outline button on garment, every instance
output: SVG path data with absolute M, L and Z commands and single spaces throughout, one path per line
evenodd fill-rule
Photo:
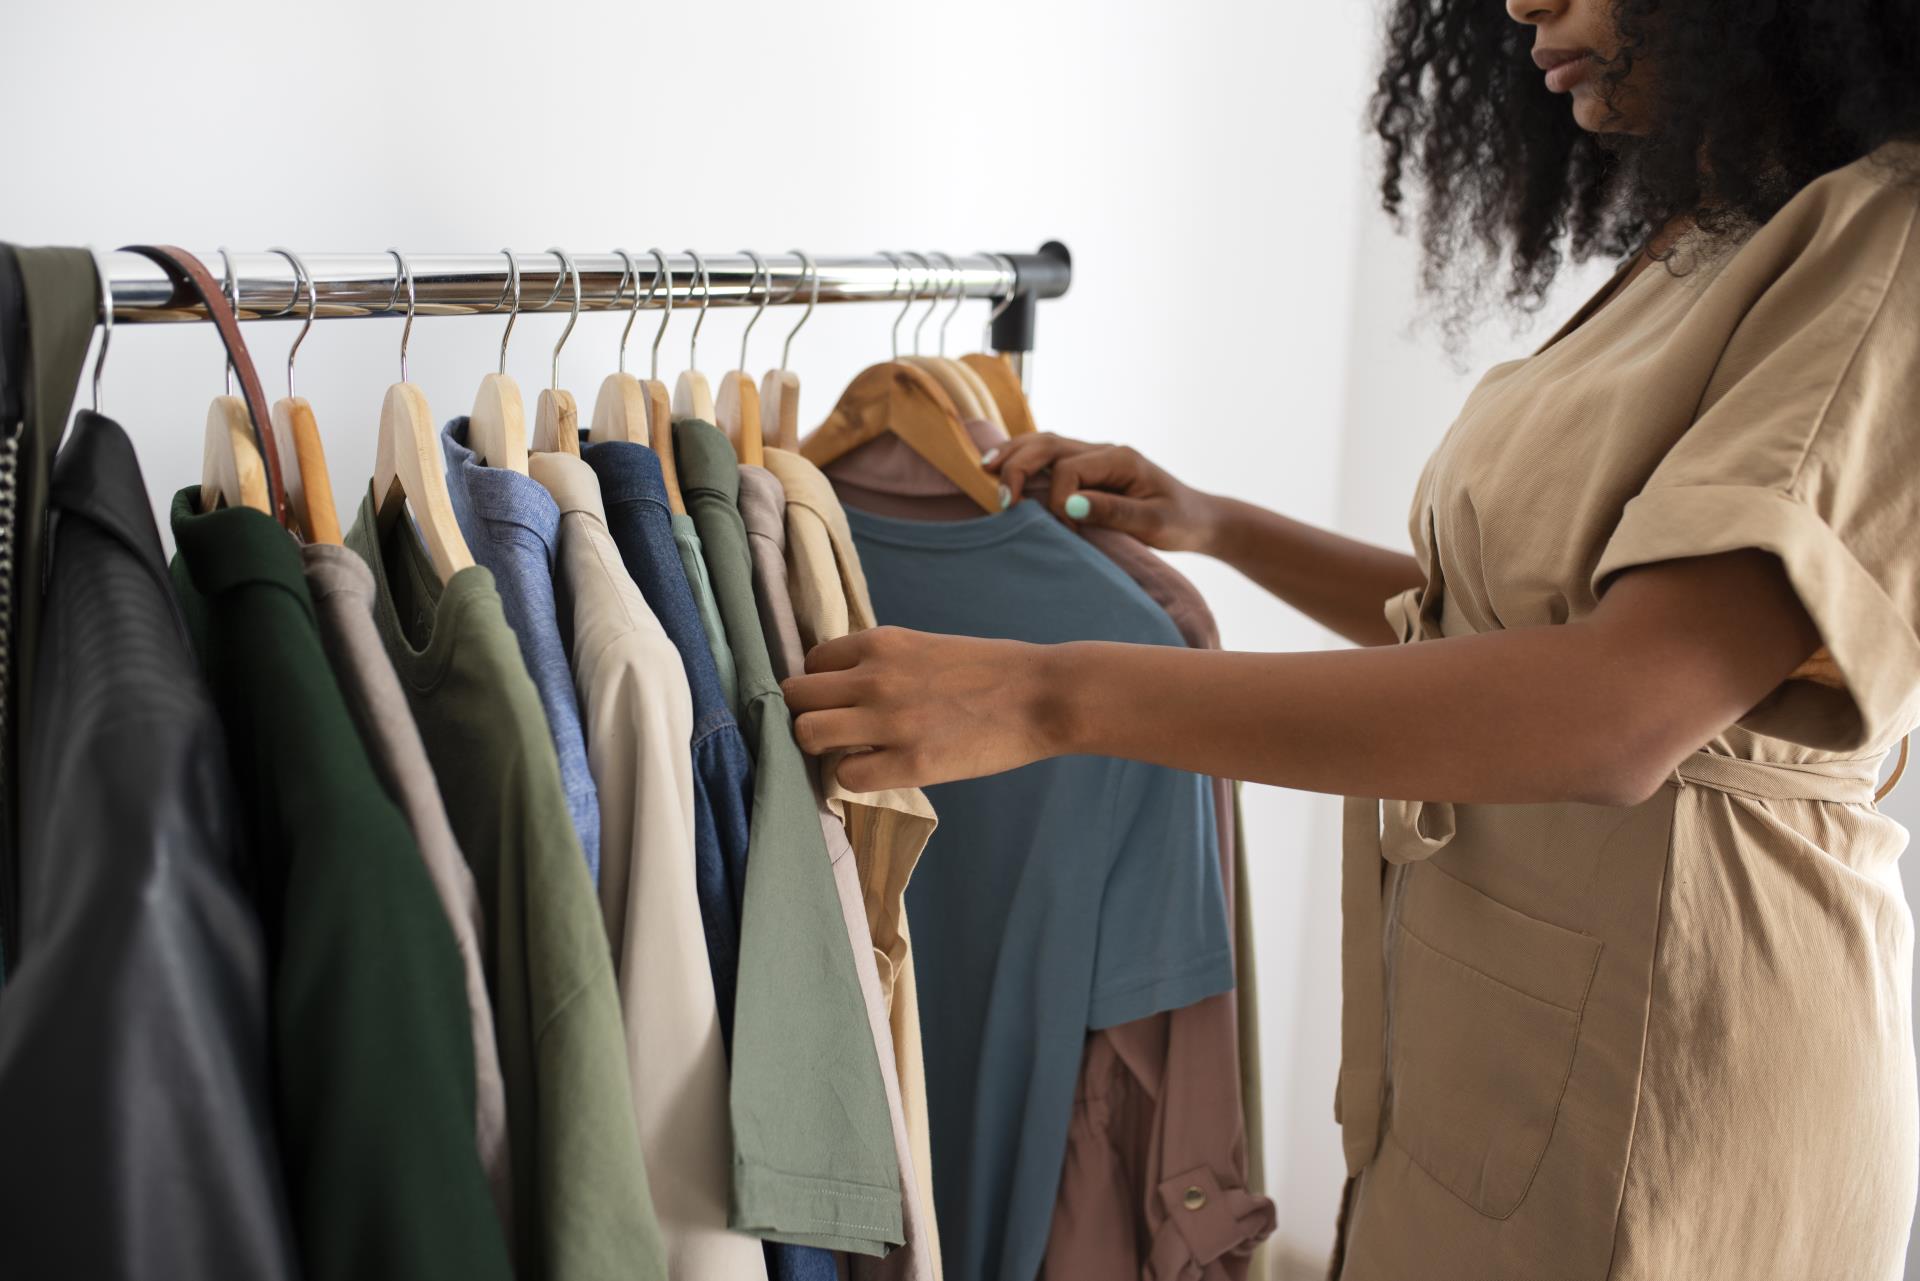
M 468 419 L 459 417 L 447 425 L 441 437 L 447 463 L 447 488 L 460 529 L 476 564 L 491 571 L 506 619 L 518 640 L 527 672 L 538 692 L 560 768 L 570 816 L 590 872 L 597 880 L 599 851 L 598 812 L 554 589 L 559 513 L 549 494 L 528 475 L 483 464 L 467 445 Z
M 271 517 L 243 506 L 197 514 L 198 485 L 177 492 L 172 507 L 175 590 L 225 724 L 272 971 L 275 1108 L 303 1273 L 311 1281 L 509 1278 L 506 1242 L 474 1143 L 475 1072 L 464 984 L 454 937 L 405 820 L 382 789 L 329 667 L 294 541 Z
M 821 762 L 808 762 L 840 903 L 882 1073 L 903 1193 L 902 1213 L 906 1242 L 881 1260 L 856 1255 L 849 1269 L 854 1278 L 914 1278 L 931 1281 L 939 1275 L 936 1238 L 930 1235 L 933 1205 L 921 1190 L 922 1155 L 916 1158 L 903 1105 L 903 1091 L 889 1010 L 897 994 L 897 984 L 882 981 L 882 970 L 894 977 L 894 958 L 875 946 L 863 885 L 864 873 L 843 819 L 825 801 L 821 786 Z M 740 511 L 749 536 L 755 593 L 776 674 L 781 680 L 804 671 L 804 654 L 788 584 L 785 529 L 786 501 L 780 481 L 765 467 L 740 466 Z M 913 1065 L 919 1067 L 917 1009 Z M 891 914 L 900 916 L 899 895 L 894 893 Z M 918 1080 L 916 1102 L 924 1102 L 924 1082 Z M 875 889 L 885 891 L 885 883 L 876 881 Z M 924 1135 L 924 1110 L 919 1131 Z
M 483 911 L 513 1159 L 514 1273 L 522 1281 L 661 1281 L 667 1274 L 629 1091 L 618 994 L 593 885 L 582 862 L 544 715 L 488 571 L 477 564 L 441 583 L 410 520 L 396 519 L 383 529 L 368 495 L 346 540 L 374 572 L 377 623 L 432 763 L 457 841 L 473 872 Z
M 510 1166 L 504 1096 L 493 1017 L 484 975 L 484 923 L 473 877 L 457 845 L 416 725 L 373 620 L 374 581 L 358 554 L 340 545 L 316 543 L 301 547 L 303 568 L 319 622 L 323 645 L 372 762 L 388 792 L 404 814 L 457 943 L 462 967 L 475 1067 L 476 1145 L 503 1225 L 510 1231 Z
M 741 708 L 755 757 L 755 788 L 734 1038 L 732 1106 L 735 1147 L 733 1225 L 780 1241 L 876 1255 L 902 1243 L 900 1185 L 880 1073 L 803 758 L 772 671 L 753 596 L 750 555 L 737 503 L 738 469 L 730 442 L 711 424 L 688 420 L 674 426 L 682 491 L 699 530 L 740 679 Z
M 693 724 L 690 749 L 693 772 L 695 882 L 723 1037 L 730 1036 L 738 962 L 740 893 L 744 882 L 749 839 L 748 816 L 752 793 L 751 759 L 724 692 L 677 547 L 659 460 L 649 447 L 628 442 L 606 442 L 585 447 L 583 457 L 598 477 L 607 524 L 626 569 L 678 651 L 692 699 Z
M 1347 802 L 1341 1115 L 1351 1170 L 1344 1278 L 1461 1278 L 1899 1278 L 1914 1199 L 1917 1129 L 1910 1001 L 1911 923 L 1897 868 L 1907 833 L 1871 804 L 1875 768 L 1920 714 L 1920 511 L 1913 413 L 1920 400 L 1920 193 L 1869 158 L 1817 179 L 1739 247 L 1680 245 L 1678 276 L 1658 264 L 1583 310 L 1534 356 L 1496 366 L 1474 391 L 1422 474 L 1409 523 L 1427 585 L 1389 601 L 1388 616 L 1406 642 L 1584 619 L 1622 570 L 1668 560 L 1756 547 L 1777 556 L 1824 641 L 1841 684 L 1792 678 L 1681 764 L 1667 786 L 1637 807 Z
M 601 815 L 601 907 L 616 966 L 626 1039 L 629 1082 L 655 1207 L 666 1249 L 668 1275 L 715 1281 L 766 1281 L 761 1243 L 727 1230 L 730 1143 L 726 1065 L 695 885 L 695 819 L 691 757 L 692 699 L 678 652 L 626 571 L 606 525 L 599 479 L 586 461 L 555 451 L 531 455 L 530 471 L 560 506 L 560 598 L 571 603 L 572 659 Z
M 258 920 L 236 876 L 243 842 L 222 727 L 176 610 L 147 494 L 130 441 L 116 423 L 83 410 L 52 467 L 47 577 L 32 726 L 22 765 L 22 926 L 0 1011 L 0 1246 L 9 1276 L 130 1280 L 158 1276 L 227 1281 L 289 1281 L 298 1274 L 269 1088 L 267 961 Z

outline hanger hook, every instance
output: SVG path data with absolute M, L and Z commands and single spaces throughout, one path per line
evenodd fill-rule
M 944 317 L 938 332 L 937 354 L 944 358 L 948 328 L 961 308 L 965 300 L 964 278 L 956 260 L 950 255 L 943 253 L 939 255 L 946 260 L 952 275 L 952 288 L 953 302 Z
M 564 249 L 555 246 L 547 251 L 557 257 L 562 265 L 564 275 L 556 284 L 555 295 L 557 296 L 560 285 L 566 278 L 571 277 L 573 289 L 572 309 L 567 323 L 553 348 L 550 367 L 550 388 L 558 391 L 557 370 L 560 354 L 580 315 L 582 304 L 582 290 L 580 276 L 571 258 Z
M 922 315 L 915 328 L 913 342 L 913 354 L 917 357 L 921 352 L 921 337 L 924 327 L 938 306 L 939 302 L 945 295 L 945 286 L 935 289 L 934 284 L 935 272 L 931 256 L 914 252 L 912 256 L 919 259 L 926 268 L 928 275 L 928 311 Z
M 896 296 L 899 291 L 904 264 L 904 260 L 901 256 L 890 251 L 882 250 L 882 254 L 894 266 L 894 276 L 889 292 L 888 298 Z M 914 296 L 910 290 L 907 302 L 893 323 L 891 331 L 891 351 L 893 360 L 899 359 L 899 338 L 898 333 L 900 324 L 913 304 Z
M 983 352 L 992 350 L 992 326 L 1011 305 L 1019 295 L 1017 266 L 1007 257 L 1000 252 L 986 251 L 986 256 L 992 259 L 1009 275 L 1013 282 L 1007 294 L 995 302 L 983 326 L 981 348 Z
M 408 350 L 411 329 L 416 309 L 416 296 L 414 275 L 404 255 L 396 248 L 389 248 L 388 252 L 395 260 L 398 266 L 399 277 L 396 281 L 395 300 L 402 280 L 406 291 L 407 307 L 400 347 L 400 382 L 408 382 Z M 394 300 L 390 300 L 388 310 L 392 309 Z
M 693 261 L 696 275 L 702 286 L 702 300 L 694 328 L 690 337 L 689 360 L 689 370 L 697 370 L 697 339 L 711 300 L 711 278 L 707 268 L 699 253 L 690 248 L 685 251 Z
M 512 307 L 501 339 L 498 372 L 504 376 L 506 372 L 506 354 L 511 333 L 521 309 L 522 295 L 521 277 L 514 254 L 510 249 L 502 249 L 502 254 L 506 258 L 508 269 L 508 282 L 492 310 L 496 311 L 511 293 Z
M 759 306 L 743 330 L 741 342 L 739 369 L 744 372 L 747 364 L 748 339 L 752 329 L 766 310 L 771 300 L 772 286 L 772 273 L 760 255 L 749 248 L 742 251 L 752 262 L 755 268 L 753 281 L 758 281 L 764 275 L 766 279 Z M 752 293 L 752 281 L 747 292 Z
M 664 253 L 657 247 L 647 251 L 656 259 L 656 272 L 648 294 L 649 301 L 664 280 L 666 291 L 663 308 L 663 315 L 651 347 L 650 379 L 657 381 L 659 376 L 658 367 L 660 346 L 670 320 L 673 307 L 673 283 Z
M 226 247 L 220 246 L 218 252 L 223 264 L 222 293 L 228 298 L 230 307 L 237 323 L 239 319 L 239 290 L 231 256 Z M 225 374 L 226 395 L 232 395 L 233 362 L 231 355 L 226 357 Z
M 783 373 L 787 368 L 790 349 L 793 339 L 810 318 L 818 302 L 820 274 L 814 261 L 805 250 L 796 249 L 791 251 L 799 257 L 806 273 L 803 283 L 810 277 L 811 287 L 809 299 L 805 312 L 786 337 L 783 343 L 780 368 Z
M 100 391 L 104 366 L 114 321 L 111 278 L 107 257 L 98 250 L 90 247 L 89 251 L 94 260 L 99 291 L 101 339 L 92 374 L 92 412 L 100 413 Z
M 621 258 L 623 265 L 622 277 L 613 299 L 613 304 L 617 304 L 629 281 L 634 285 L 634 300 L 619 345 L 618 373 L 624 374 L 627 349 L 631 331 L 641 303 L 641 296 L 638 286 L 637 271 L 631 255 L 623 247 L 613 251 Z
M 296 275 L 296 299 L 300 289 L 305 288 L 307 308 L 303 326 L 289 348 L 287 359 L 287 394 L 290 399 L 294 396 L 294 369 L 297 352 L 312 328 L 317 311 L 317 286 L 305 264 L 295 252 L 283 247 L 272 247 L 269 251 L 284 257 L 294 268 Z

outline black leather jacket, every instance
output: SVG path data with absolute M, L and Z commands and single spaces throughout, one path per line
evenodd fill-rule
M 133 447 L 116 423 L 84 411 L 54 464 L 51 487 L 52 549 L 21 789 L 21 925 L 14 968 L 0 994 L 0 1275 L 9 1278 L 181 1278 L 271 1281 L 296 1275 L 267 1084 L 267 985 L 261 932 L 238 877 L 239 823 L 219 720 L 186 641 Z

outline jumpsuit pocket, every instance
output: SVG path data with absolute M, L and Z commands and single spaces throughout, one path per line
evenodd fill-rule
M 1544 1156 L 1564 1097 L 1600 947 L 1598 940 L 1516 912 L 1427 863 L 1407 868 L 1394 940 L 1390 1012 L 1391 1137 L 1423 1171 L 1483 1216 L 1505 1220 L 1521 1206 Z

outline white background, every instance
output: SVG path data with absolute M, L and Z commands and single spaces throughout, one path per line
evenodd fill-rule
M 1373 203 L 1363 115 L 1376 39 L 1372 4 L 905 3 L 898 0 L 482 3 L 67 3 L 0 11 L 0 238 L 22 243 L 354 250 L 632 249 L 1022 250 L 1059 237 L 1075 254 L 1073 293 L 1041 310 L 1034 408 L 1042 429 L 1135 444 L 1194 483 L 1400 547 L 1413 478 L 1471 382 L 1441 356 L 1431 331 L 1411 332 L 1414 256 Z M 1268 1176 L 1280 1213 L 1279 1254 L 1312 1276 L 1329 1244 L 1342 1168 L 1330 1104 L 1337 1058 L 1338 822 L 1333 799 L 1254 787 L 1247 792 L 1263 1009 Z M 217 345 L 208 326 L 121 326 L 107 367 L 104 408 L 132 431 L 156 502 L 197 479 L 206 402 L 223 388 Z M 299 359 L 299 390 L 314 403 L 346 519 L 369 475 L 380 396 L 396 375 L 398 320 L 318 325 Z M 888 307 L 823 307 L 794 348 L 805 425 L 863 365 L 886 356 Z M 464 411 L 496 355 L 498 320 L 466 317 L 416 323 L 410 367 L 440 418 Z M 1330 638 L 1218 565 L 1181 561 L 1211 599 L 1230 647 L 1277 650 L 1328 646 Z M 586 401 L 613 364 L 619 319 L 586 317 L 563 354 L 560 379 Z M 544 378 L 561 317 L 521 318 L 509 363 L 530 398 Z M 275 322 L 247 329 L 269 398 L 283 394 L 283 354 L 298 326 Z M 716 375 L 733 358 L 745 312 L 714 312 L 702 334 L 703 366 Z M 771 311 L 756 334 L 753 369 L 771 364 L 791 313 Z M 1482 364 L 1530 345 L 1497 325 L 1473 355 Z M 676 315 L 661 367 L 669 383 L 683 362 L 688 322 Z M 1568 308 L 1596 278 L 1592 268 L 1570 281 L 1549 316 Z M 975 343 L 986 305 L 970 305 L 952 336 Z M 636 327 L 636 356 L 650 339 L 650 315 Z

